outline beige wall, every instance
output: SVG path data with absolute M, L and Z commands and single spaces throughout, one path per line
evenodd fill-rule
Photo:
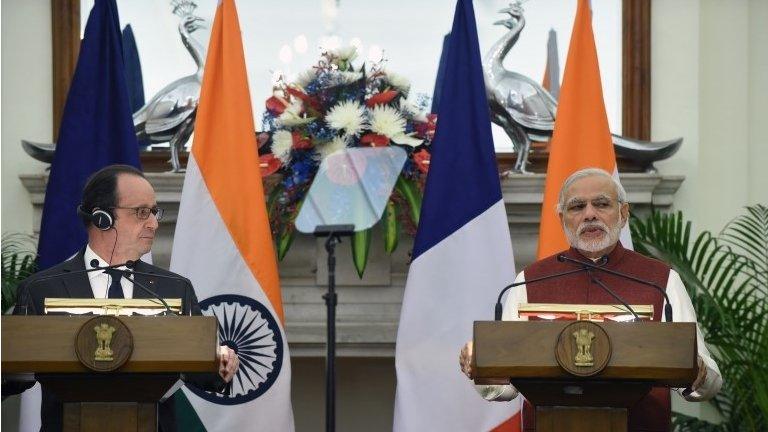
M 652 3 L 652 133 L 654 140 L 683 135 L 685 141 L 679 153 L 670 160 L 657 164 L 661 173 L 684 174 L 687 178 L 677 196 L 675 207 L 695 220 L 697 228 L 719 229 L 745 205 L 759 202 L 768 204 L 768 109 L 768 26 L 768 2 L 761 0 L 706 0 L 665 0 Z M 32 231 L 31 204 L 18 179 L 20 173 L 40 172 L 45 168 L 22 152 L 20 138 L 43 141 L 51 141 L 51 47 L 49 0 L 4 0 L 2 4 L 2 185 L 2 231 Z M 355 430 L 364 425 L 371 430 L 385 430 L 390 423 L 395 381 L 393 359 L 343 359 L 339 365 L 340 384 L 339 423 Z M 318 359 L 294 360 L 294 402 L 299 430 L 317 430 L 322 419 L 323 393 L 322 361 Z M 677 409 L 710 415 L 706 408 L 676 404 Z M 369 427 L 372 419 L 389 419 L 374 427 Z M 10 410 L 5 402 L 3 414 Z
M 52 121 L 51 106 L 52 94 L 51 47 L 51 21 L 49 0 L 12 0 L 2 2 L 2 37 L 1 50 L 2 68 L 0 117 L 1 115 L 0 154 L 2 169 L 2 232 L 15 231 L 32 232 L 32 207 L 27 193 L 18 179 L 19 173 L 43 172 L 45 165 L 34 160 L 24 153 L 19 141 L 23 138 L 34 141 L 48 142 L 52 140 Z
M 758 203 L 768 204 L 768 134 L 766 130 L 768 83 L 768 34 L 765 24 L 768 20 L 768 2 L 761 0 L 707 1 L 689 0 L 652 2 L 652 135 L 654 140 L 683 135 L 685 141 L 679 153 L 669 161 L 657 165 L 663 173 L 681 173 L 688 176 L 675 198 L 675 208 L 681 210 L 694 221 L 695 229 L 719 230 L 746 205 Z M 715 418 L 714 411 L 709 405 L 688 403 L 673 397 L 673 409 L 706 418 Z
M 676 0 L 652 2 L 652 135 L 654 140 L 683 135 L 685 141 L 679 153 L 668 161 L 658 164 L 659 169 L 666 173 L 682 173 L 688 177 L 676 196 L 675 207 L 694 220 L 697 229 L 719 230 L 747 204 L 768 203 L 768 169 L 768 134 L 766 128 L 768 85 L 768 33 L 764 24 L 768 18 L 768 2 L 757 0 L 718 1 Z

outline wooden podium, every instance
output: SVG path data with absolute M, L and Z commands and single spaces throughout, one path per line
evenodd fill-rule
M 535 408 L 536 430 L 540 432 L 561 431 L 601 431 L 622 432 L 627 430 L 628 409 L 649 392 L 652 386 L 687 387 L 695 380 L 697 372 L 696 328 L 694 323 L 555 321 L 476 321 L 474 325 L 474 358 L 477 384 L 486 384 L 491 379 L 508 379 Z
M 6 380 L 32 376 L 64 402 L 63 431 L 157 431 L 157 403 L 177 381 L 182 373 L 216 373 L 217 327 L 215 318 L 198 316 L 146 317 L 141 316 L 2 316 L 2 372 Z

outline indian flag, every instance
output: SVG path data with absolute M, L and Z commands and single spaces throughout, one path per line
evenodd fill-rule
M 189 385 L 175 395 L 177 409 L 194 408 L 197 418 L 190 412 L 176 414 L 183 430 L 235 430 L 292 431 L 294 426 L 290 395 L 291 369 L 276 261 L 265 203 L 239 24 L 234 0 L 222 0 L 218 5 L 211 35 L 197 116 L 195 136 L 183 188 L 172 253 L 171 270 L 190 278 L 195 288 L 203 313 L 218 318 L 220 342 L 232 347 L 240 357 L 240 370 L 232 381 L 229 395 L 209 393 Z
M 560 188 L 570 175 L 583 168 L 601 168 L 610 173 L 618 180 L 618 169 L 604 102 L 596 47 L 591 22 L 591 10 L 588 0 L 579 0 L 568 52 L 553 135 L 551 142 L 542 208 L 538 252 L 538 258 L 543 258 L 559 252 L 569 247 L 559 219 L 555 210 Z M 633 248 L 627 223 L 621 233 L 621 244 L 628 249 Z

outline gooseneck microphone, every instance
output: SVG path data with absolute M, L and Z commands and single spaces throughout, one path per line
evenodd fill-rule
M 562 254 L 559 254 L 556 259 L 561 262 L 568 262 L 582 266 L 582 269 L 594 269 L 645 285 L 653 288 L 660 292 L 664 297 L 666 301 L 664 308 L 664 313 L 666 322 L 673 322 L 673 316 L 672 307 L 668 295 L 664 289 L 657 284 L 630 275 L 606 268 L 603 266 L 609 261 L 607 256 L 602 257 L 601 260 L 604 264 L 599 265 L 589 262 L 579 260 L 568 257 Z M 606 288 L 603 284 L 599 284 L 601 287 Z M 612 293 L 610 289 L 608 293 Z M 632 311 L 635 316 L 636 314 Z
M 168 279 L 180 281 L 184 283 L 188 283 L 186 279 L 178 276 L 158 274 L 138 271 L 133 269 L 137 263 L 133 262 L 128 268 L 127 270 L 119 270 L 126 274 L 145 276 Z M 161 301 L 166 308 L 168 314 L 173 314 L 170 308 L 164 299 L 161 298 L 158 294 L 144 286 L 142 286 L 137 283 L 143 290 Z M 189 315 L 192 315 L 191 298 L 187 308 Z M 135 278 L 130 280 L 136 284 Z
M 627 302 L 616 293 L 612 290 L 603 282 L 595 277 L 591 269 L 587 268 L 586 270 L 592 282 L 600 286 L 603 290 L 607 292 L 624 306 L 634 317 L 633 321 L 639 321 L 640 319 L 639 315 L 636 312 Z
M 135 276 L 132 278 L 128 278 L 133 284 L 134 286 L 138 287 L 151 296 L 155 299 L 159 300 L 166 310 L 164 314 L 167 315 L 175 315 L 170 307 L 166 301 L 154 291 L 150 289 L 141 283 L 136 280 L 135 275 L 145 275 L 158 276 L 156 275 L 141 272 L 137 272 L 131 269 L 135 266 L 135 262 L 132 262 L 130 266 L 125 266 L 129 269 L 116 269 L 124 274 L 122 275 L 125 277 L 133 275 Z
M 497 302 L 495 305 L 494 316 L 494 321 L 500 321 L 502 316 L 502 298 L 504 294 L 511 288 L 523 285 L 537 282 L 553 278 L 556 278 L 576 273 L 583 272 L 587 270 L 586 268 L 579 268 L 577 269 L 545 276 L 536 278 L 529 280 L 518 282 L 513 283 L 506 286 L 502 289 L 498 297 Z
M 111 269 L 116 269 L 119 267 L 131 267 L 135 265 L 135 261 L 129 260 L 123 263 L 120 263 L 107 266 L 99 266 L 100 262 L 96 259 L 89 261 L 92 268 L 80 270 L 62 272 L 40 277 L 33 280 L 30 285 L 43 281 L 78 274 Z

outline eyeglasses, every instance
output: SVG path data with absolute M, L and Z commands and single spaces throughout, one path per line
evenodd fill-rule
M 149 218 L 150 214 L 155 215 L 157 221 L 161 221 L 165 210 L 154 205 L 154 207 L 111 207 L 117 209 L 122 209 L 133 210 L 136 216 L 140 220 L 145 220 Z

